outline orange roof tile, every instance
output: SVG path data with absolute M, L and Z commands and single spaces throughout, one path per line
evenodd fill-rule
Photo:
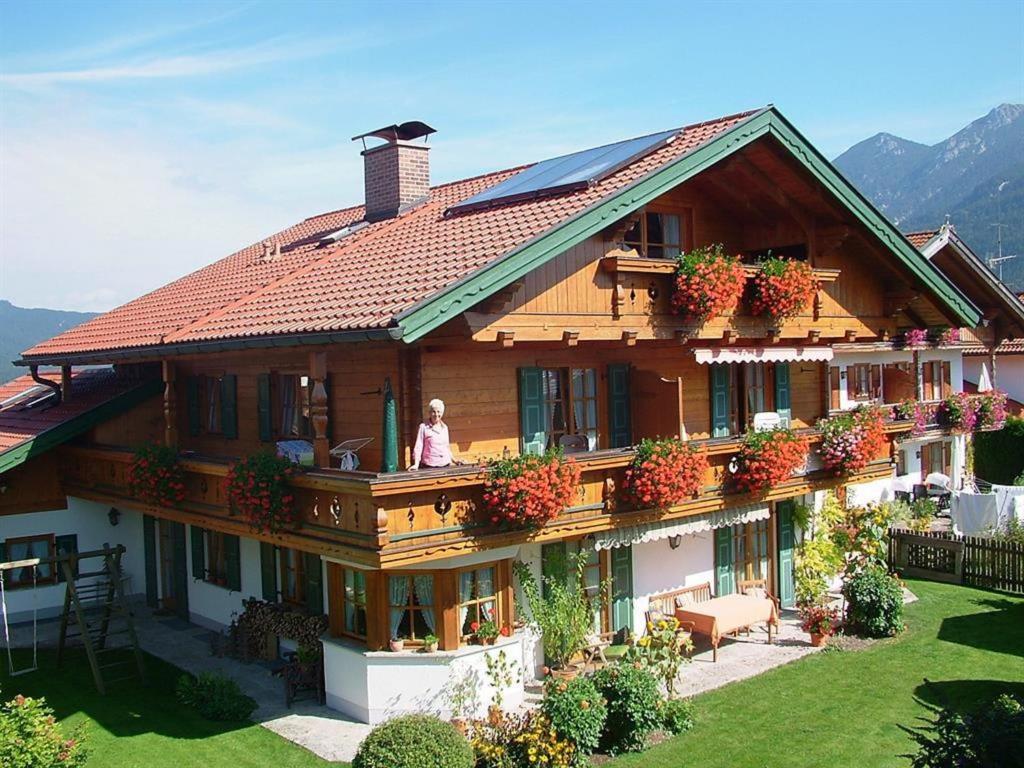
M 280 243 L 281 253 L 278 259 L 264 262 L 260 242 L 25 351 L 27 359 L 180 343 L 262 336 L 387 328 L 397 315 L 624 187 L 684 155 L 756 113 L 752 111 L 682 128 L 674 141 L 647 154 L 586 189 L 446 217 L 445 210 L 522 170 L 515 168 L 433 187 L 428 201 L 391 219 L 368 224 L 332 246 L 318 247 L 319 238 L 363 219 L 361 206 L 312 217 L 269 238 Z
M 914 247 L 920 249 L 927 243 L 938 233 L 935 229 L 930 231 L 922 231 L 909 233 L 905 233 L 905 237 L 909 240 Z

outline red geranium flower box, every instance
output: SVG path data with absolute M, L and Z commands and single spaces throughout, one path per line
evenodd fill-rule
M 172 447 L 155 444 L 148 444 L 136 449 L 128 473 L 128 487 L 133 496 L 144 503 L 172 508 L 185 499 L 184 472 L 178 464 L 177 451 Z
M 753 280 L 751 310 L 754 315 L 767 315 L 775 322 L 798 316 L 810 306 L 818 289 L 818 283 L 809 264 L 803 261 L 779 258 L 769 258 L 761 263 L 761 269 Z
M 578 464 L 571 459 L 565 459 L 560 450 L 552 449 L 541 455 L 528 455 L 492 461 L 489 468 L 483 491 L 484 508 L 490 523 L 501 529 L 535 529 L 541 527 L 569 506 L 578 491 L 581 473 Z
M 644 508 L 667 508 L 698 495 L 703 486 L 708 464 L 705 452 L 676 438 L 655 440 L 645 438 L 637 448 L 635 457 L 626 472 L 625 487 L 636 506 Z
M 762 493 L 790 479 L 793 473 L 805 465 L 808 451 L 808 441 L 791 430 L 782 427 L 772 430 L 747 432 L 737 458 L 738 466 L 734 478 L 739 488 L 754 493 Z
M 746 283 L 747 275 L 739 259 L 725 254 L 721 245 L 695 249 L 680 255 L 675 280 L 675 288 L 672 298 L 672 307 L 675 312 L 691 319 L 703 322 L 712 317 L 725 314 L 735 309 L 741 299 Z

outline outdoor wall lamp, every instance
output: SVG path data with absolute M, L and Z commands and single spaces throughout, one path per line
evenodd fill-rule
M 108 519 L 111 526 L 117 526 L 121 515 L 120 511 L 116 507 L 111 507 L 108 513 Z
M 681 535 L 678 534 L 668 537 L 668 542 L 671 549 L 674 550 L 678 549 L 681 544 Z

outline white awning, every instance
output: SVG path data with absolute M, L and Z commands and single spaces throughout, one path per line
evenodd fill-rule
M 597 535 L 594 546 L 598 550 L 619 547 L 665 539 L 678 535 L 689 535 L 744 523 L 766 520 L 770 517 L 770 511 L 767 505 L 752 504 L 698 515 L 679 520 L 659 521 L 643 525 L 624 527 Z
M 829 361 L 833 359 L 833 349 L 829 347 L 807 347 L 803 348 L 789 347 L 752 347 L 748 348 L 700 348 L 693 350 L 697 364 L 726 363 L 767 362 Z

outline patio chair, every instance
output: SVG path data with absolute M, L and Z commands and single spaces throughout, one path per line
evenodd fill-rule
M 645 612 L 646 623 L 649 633 L 649 628 L 656 626 L 657 622 L 664 620 L 675 619 L 674 615 L 668 615 L 657 609 L 652 609 Z M 678 640 L 685 642 L 692 640 L 694 626 L 693 622 L 685 621 L 680 621 L 675 633 Z
M 911 492 L 907 491 L 896 490 L 894 493 L 894 500 L 904 502 L 909 504 L 912 500 Z
M 559 439 L 559 446 L 563 449 L 564 453 L 569 454 L 587 452 L 589 449 L 589 439 L 584 435 L 568 435 L 562 435 Z
M 915 484 L 913 487 L 913 500 L 915 501 L 928 498 L 928 493 L 927 486 L 923 484 Z
M 281 668 L 280 672 L 284 686 L 285 706 L 289 708 L 300 692 L 311 692 L 318 705 L 325 705 L 325 689 L 322 656 L 311 662 L 300 662 L 297 657 L 293 657 Z
M 613 632 L 606 632 L 604 633 L 594 633 L 586 637 L 584 648 L 580 649 L 583 657 L 583 667 L 584 673 L 589 666 L 593 666 L 596 671 L 599 661 L 601 665 L 608 665 L 608 660 L 604 651 L 612 645 L 612 640 L 617 633 Z

